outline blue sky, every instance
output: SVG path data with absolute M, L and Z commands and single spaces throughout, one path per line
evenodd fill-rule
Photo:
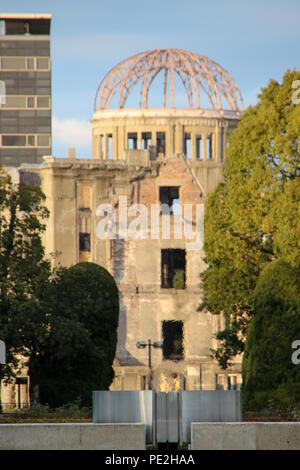
M 136 53 L 156 48 L 178 48 L 191 50 L 212 59 L 228 70 L 235 79 L 242 93 L 246 105 L 255 104 L 261 87 L 267 86 L 270 77 L 281 82 L 284 72 L 288 69 L 300 69 L 300 0 L 184 0 L 122 0 L 87 0 L 83 1 L 73 0 L 38 0 L 13 0 L 5 7 L 1 5 L 1 12 L 36 13 L 52 13 L 51 44 L 52 74 L 53 156 L 66 157 L 68 147 L 76 147 L 78 158 L 91 158 L 91 133 L 89 120 L 92 116 L 95 93 L 102 78 L 117 63 Z

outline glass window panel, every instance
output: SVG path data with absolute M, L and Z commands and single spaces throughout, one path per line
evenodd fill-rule
M 43 146 L 48 147 L 49 145 L 49 135 L 38 135 L 37 138 L 37 145 L 39 146 Z
M 4 108 L 26 108 L 26 97 L 24 96 L 14 96 L 6 95 L 6 103 L 1 106 Z
M 32 70 L 36 69 L 35 68 L 35 63 L 34 58 L 27 58 L 27 69 Z
M 2 145 L 5 146 L 26 146 L 26 136 L 20 135 L 3 135 L 2 138 Z
M 46 97 L 37 97 L 37 107 L 40 108 L 49 108 L 50 98 L 49 96 L 44 96 Z
M 25 58 L 5 57 L 7 58 L 2 58 L 1 63 L 2 69 L 7 70 L 25 70 L 26 68 L 26 60 Z
M 49 68 L 49 59 L 47 58 L 37 58 L 37 69 L 44 69 L 48 70 Z
M 35 146 L 35 136 L 33 135 L 29 135 L 28 138 L 28 146 Z
M 27 104 L 28 102 L 28 107 L 30 108 L 34 108 L 35 106 L 35 102 L 34 97 L 28 97 Z

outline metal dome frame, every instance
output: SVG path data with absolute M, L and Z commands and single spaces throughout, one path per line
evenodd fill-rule
M 107 109 L 114 96 L 118 93 L 118 109 L 124 108 L 127 99 L 132 89 L 141 81 L 140 96 L 140 108 L 148 108 L 148 100 L 150 88 L 157 75 L 163 70 L 164 75 L 163 90 L 164 108 L 167 108 L 167 90 L 170 89 L 170 107 L 174 109 L 175 87 L 175 73 L 179 76 L 187 95 L 188 107 L 200 109 L 200 89 L 206 94 L 213 109 L 219 110 L 224 109 L 223 102 L 227 104 L 229 110 L 240 113 L 244 108 L 242 95 L 233 77 L 220 65 L 208 58 L 193 52 L 180 49 L 155 49 L 149 51 L 145 51 L 132 56 L 119 63 L 104 76 L 97 90 L 95 98 L 95 110 Z

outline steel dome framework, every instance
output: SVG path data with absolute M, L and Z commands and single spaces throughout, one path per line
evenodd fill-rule
M 175 92 L 175 75 L 179 77 L 185 89 L 189 108 L 201 109 L 201 92 L 205 93 L 209 100 L 212 109 L 220 110 L 225 108 L 240 113 L 244 107 L 241 93 L 233 77 L 220 65 L 208 58 L 194 52 L 177 49 L 155 49 L 134 55 L 121 62 L 107 73 L 101 82 L 97 90 L 95 100 L 95 111 L 108 108 L 113 98 L 117 95 L 118 109 L 124 108 L 129 95 L 135 86 L 140 82 L 140 108 L 148 108 L 149 91 L 153 82 L 159 73 L 163 72 L 163 96 L 164 108 L 169 107 L 174 108 Z M 170 106 L 167 106 L 168 92 Z

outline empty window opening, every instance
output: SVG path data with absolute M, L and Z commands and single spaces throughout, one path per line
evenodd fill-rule
M 185 133 L 184 136 L 184 152 L 187 158 L 191 158 L 191 134 L 189 133 Z
M 159 154 L 163 156 L 165 155 L 165 132 L 157 132 L 156 135 L 156 143 L 158 155 Z
M 133 150 L 137 149 L 137 133 L 128 133 L 128 146 L 127 144 L 128 149 Z
M 79 233 L 79 247 L 80 251 L 90 251 L 90 234 L 88 233 L 81 233 L 83 232 Z
M 179 189 L 179 187 L 167 186 L 161 186 L 159 189 L 159 196 L 160 204 L 164 206 L 161 207 L 161 214 L 173 214 L 178 215 L 180 212 Z
M 202 160 L 202 139 L 200 135 L 197 135 L 196 138 L 196 159 Z
M 113 139 L 112 134 L 109 134 L 108 137 L 108 159 L 112 159 L 113 157 Z
M 142 135 L 142 148 L 144 149 L 148 149 L 152 144 L 151 136 L 151 132 L 143 132 Z
M 184 358 L 183 347 L 183 321 L 163 321 L 162 324 L 163 348 L 163 360 L 181 360 Z
M 212 159 L 212 134 L 211 134 L 207 136 L 207 159 Z
M 184 289 L 186 282 L 186 254 L 185 250 L 181 249 L 162 249 L 161 252 L 161 288 L 167 288 Z
M 235 375 L 228 375 L 227 378 L 227 389 L 230 390 L 238 390 L 237 376 Z
M 0 35 L 5 35 L 5 22 L 4 20 L 0 20 Z
M 10 19 L 5 19 L 5 34 L 12 35 L 25 35 L 32 34 L 43 35 L 41 34 L 50 35 L 50 19 L 17 19 L 14 18 Z

